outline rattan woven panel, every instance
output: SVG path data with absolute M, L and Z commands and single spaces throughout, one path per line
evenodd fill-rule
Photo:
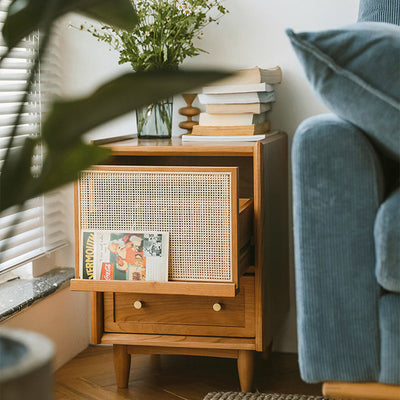
M 232 257 L 231 253 L 232 243 L 232 177 L 230 172 L 202 172 L 114 171 L 88 170 L 82 172 L 79 184 L 80 229 L 131 231 L 166 231 L 170 233 L 169 280 L 214 281 L 228 282 L 232 281 Z

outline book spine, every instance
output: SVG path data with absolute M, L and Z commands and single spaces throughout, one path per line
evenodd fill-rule
M 207 136 L 225 136 L 248 135 L 254 135 L 254 125 L 244 126 L 219 126 L 215 127 L 211 126 L 202 126 L 198 125 L 194 127 L 193 126 L 192 135 Z
M 235 126 L 246 125 L 259 124 L 265 122 L 267 119 L 267 112 L 263 112 L 265 113 L 255 114 L 248 113 L 244 114 L 215 114 L 201 113 L 199 120 L 199 125 L 204 126 Z
M 224 94 L 199 94 L 199 101 L 203 104 L 238 104 L 245 103 L 243 104 L 256 103 L 266 103 L 275 101 L 274 92 L 256 92 L 254 93 L 246 93 Z
M 254 123 L 253 114 L 215 114 L 201 113 L 199 119 L 199 125 L 206 126 L 229 126 L 246 125 L 250 125 Z
M 190 134 L 185 134 L 181 136 L 183 142 L 208 142 L 206 141 L 215 142 L 220 142 L 243 141 L 258 141 L 266 138 L 268 134 L 246 135 L 241 135 L 233 136 L 229 135 L 225 136 L 198 136 Z
M 219 136 L 223 136 L 248 135 L 259 134 L 268 132 L 270 128 L 270 121 L 268 120 L 260 124 L 255 124 L 243 126 L 204 126 L 198 125 L 194 126 L 192 131 L 192 135 L 202 135 Z
M 206 112 L 209 114 L 259 114 L 267 111 L 271 109 L 270 103 L 253 103 L 251 104 L 218 104 L 220 105 L 211 104 L 206 106 Z
M 244 93 L 267 92 L 271 92 L 275 90 L 272 85 L 264 83 L 255 83 L 253 84 L 232 85 L 222 86 L 212 86 L 203 88 L 203 94 L 231 94 Z

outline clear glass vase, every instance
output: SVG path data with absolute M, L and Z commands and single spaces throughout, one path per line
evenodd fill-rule
M 172 133 L 173 98 L 168 98 L 157 103 L 151 104 L 145 107 L 136 110 L 137 129 L 139 138 L 155 139 L 166 138 L 170 138 Z

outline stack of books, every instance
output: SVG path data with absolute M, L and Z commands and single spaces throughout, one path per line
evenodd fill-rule
M 225 79 L 211 86 L 204 87 L 202 92 L 199 96 L 199 101 L 206 106 L 206 112 L 201 113 L 199 119 L 199 125 L 194 126 L 191 134 L 183 135 L 182 139 L 186 141 L 257 140 L 263 139 L 270 130 L 270 121 L 267 116 L 272 104 L 275 100 L 273 85 L 281 82 L 282 74 L 280 67 L 268 69 L 255 68 L 240 70 L 233 77 Z

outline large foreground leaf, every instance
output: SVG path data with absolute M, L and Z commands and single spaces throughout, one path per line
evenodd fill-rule
M 31 169 L 33 150 L 39 139 L 28 138 L 22 147 L 13 149 L 3 167 L 0 182 L 0 212 L 15 204 L 21 204 L 31 198 L 76 180 L 80 171 L 104 160 L 110 155 L 110 150 L 105 148 L 83 144 L 81 136 L 89 130 L 134 109 L 191 89 L 212 81 L 224 78 L 229 74 L 215 72 L 164 72 L 130 73 L 117 78 L 102 86 L 89 97 L 73 101 L 64 101 L 54 104 L 42 128 L 42 138 L 47 149 L 42 171 L 39 176 L 32 176 Z
M 3 164 L 0 180 L 0 211 L 2 211 L 13 205 L 22 204 L 26 199 L 24 193 L 32 180 L 31 165 L 33 154 L 35 146 L 38 142 L 37 138 L 33 138 L 27 137 L 21 147 L 12 148 L 9 155 Z
M 131 32 L 138 22 L 136 12 L 130 0 L 103 0 L 101 1 L 95 1 L 95 5 L 86 5 L 81 7 L 77 7 L 74 11 L 92 18 L 101 21 L 107 25 L 109 25 Z
M 3 27 L 2 33 L 7 46 L 10 48 L 14 47 L 19 41 L 34 31 L 43 27 L 44 21 L 48 26 L 57 18 L 69 12 L 77 12 L 97 19 L 105 23 L 128 31 L 132 30 L 137 23 L 137 16 L 134 8 L 130 0 L 14 0 L 9 7 L 8 14 Z M 49 15 L 45 16 L 51 7 L 55 7 Z
M 98 146 L 90 145 L 79 142 L 71 149 L 59 152 L 49 152 L 46 157 L 43 166 L 42 172 L 37 181 L 38 183 L 35 188 L 35 193 L 30 194 L 32 197 L 49 191 L 73 181 L 77 180 L 80 171 L 107 159 L 111 153 L 110 149 Z
M 38 142 L 37 138 L 27 138 L 24 143 L 20 148 L 13 149 L 8 158 L 7 166 L 3 168 L 0 183 L 0 212 L 14 205 L 20 205 L 32 198 L 76 180 L 80 171 L 91 166 L 107 159 L 110 155 L 111 151 L 106 148 L 97 146 L 89 145 L 79 142 L 72 148 L 49 152 L 46 155 L 40 175 L 34 177 L 31 172 L 31 165 L 34 147 Z
M 182 93 L 194 88 L 203 86 L 207 83 L 221 79 L 229 74 L 213 71 L 170 71 L 168 72 L 157 72 L 127 73 L 103 85 L 91 95 L 86 98 L 68 101 L 60 101 L 55 103 L 42 127 L 42 136 L 50 148 L 59 149 L 74 145 L 84 133 L 106 122 L 138 108 L 166 98 L 178 93 Z

